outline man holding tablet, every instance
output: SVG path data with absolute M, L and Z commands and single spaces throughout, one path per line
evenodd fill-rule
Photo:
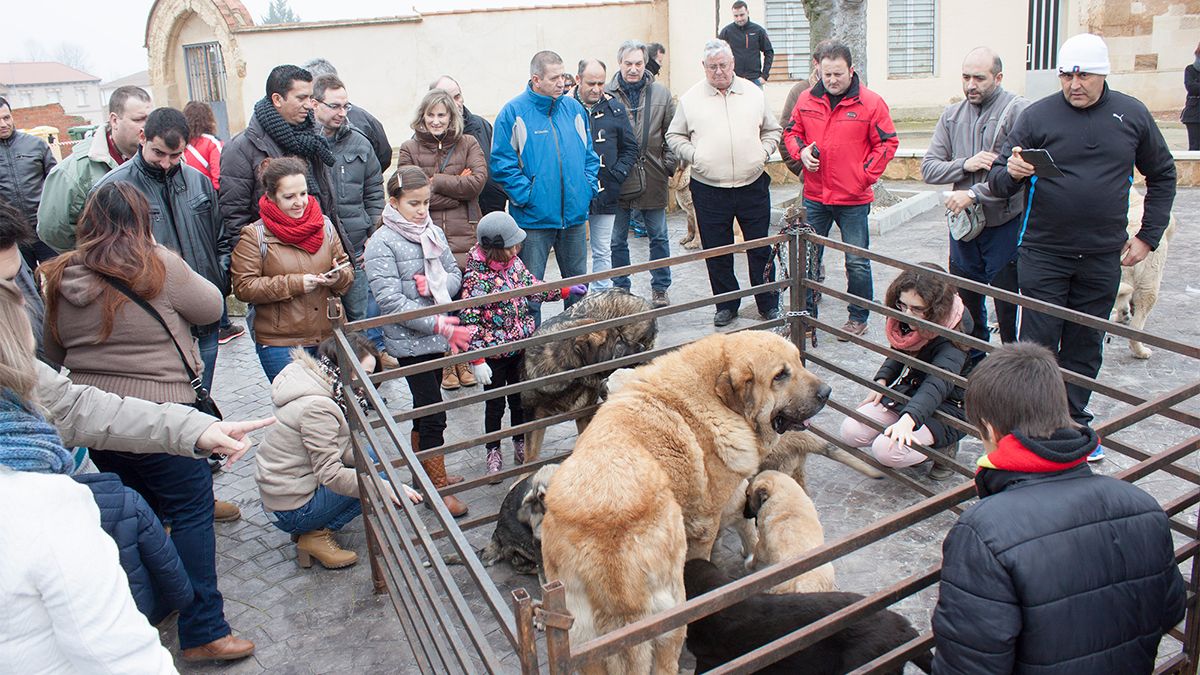
M 1108 318 L 1119 286 L 1121 265 L 1134 266 L 1157 246 L 1168 222 L 1177 184 L 1174 160 L 1160 131 L 1143 102 L 1109 88 L 1105 81 L 1110 69 L 1107 46 L 1099 36 L 1082 33 L 1065 41 L 1058 54 L 1058 69 L 1062 91 L 1032 103 L 1019 118 L 990 170 L 988 181 L 994 196 L 1006 197 L 1025 190 L 1026 206 L 1019 239 L 1018 284 L 1024 295 L 1100 318 Z M 1061 367 L 1093 379 L 1101 368 L 1103 332 L 1032 311 L 1022 312 L 1020 339 L 1043 344 L 1055 353 Z M 1125 234 L 1134 167 L 1144 175 L 1147 189 L 1142 227 L 1132 239 Z M 1086 426 L 1093 418 L 1087 407 L 1090 391 L 1077 385 L 1066 384 L 1072 420 Z M 1102 446 L 1089 459 L 1094 461 L 1103 458 Z

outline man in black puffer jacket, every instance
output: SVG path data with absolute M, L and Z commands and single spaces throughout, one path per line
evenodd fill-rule
M 965 511 L 944 542 L 940 595 L 932 622 L 936 646 L 933 673 L 1036 673 L 1043 675 L 1086 673 L 1151 673 L 1162 635 L 1185 617 L 1185 585 L 1176 564 L 1168 518 L 1155 499 L 1130 483 L 1092 473 L 1085 459 L 1099 443 L 1095 431 L 1071 424 L 1063 382 L 1053 355 L 1042 346 L 1018 342 L 993 351 L 970 375 L 965 402 L 968 419 L 983 431 L 985 452 L 975 479 L 981 501 Z
M 172 611 L 181 609 L 193 603 L 194 590 L 175 547 L 149 504 L 136 491 L 124 486 L 116 474 L 108 473 L 76 475 L 74 479 L 91 490 L 100 512 L 100 525 L 117 545 L 120 563 L 127 575 L 130 589 L 138 609 L 153 624 L 157 624 Z

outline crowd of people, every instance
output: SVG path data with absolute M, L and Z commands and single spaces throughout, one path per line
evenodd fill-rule
M 549 50 L 533 55 L 527 85 L 489 121 L 468 110 L 460 84 L 447 74 L 433 80 L 411 119 L 411 136 L 394 152 L 381 122 L 351 101 L 350 87 L 326 59 L 272 68 L 246 129 L 224 144 L 206 104 L 154 108 L 146 91 L 127 85 L 110 95 L 107 123 L 57 165 L 47 146 L 14 128 L 9 102 L 0 97 L 0 480 L 0 498 L 19 518 L 0 538 L 15 555 L 0 565 L 0 590 L 20 624 L 0 661 L 50 670 L 93 659 L 121 671 L 173 672 L 152 625 L 176 611 L 183 660 L 239 660 L 255 650 L 227 624 L 217 583 L 214 522 L 238 519 L 238 507 L 213 499 L 212 470 L 245 454 L 250 431 L 269 426 L 256 455 L 256 477 L 269 521 L 292 536 L 301 566 L 346 567 L 358 559 L 332 536 L 361 513 L 347 419 L 368 401 L 347 399 L 327 307 L 337 297 L 350 321 L 540 284 L 552 250 L 563 278 L 629 266 L 629 234 L 644 228 L 652 261 L 672 255 L 665 216 L 672 191 L 680 192 L 701 247 L 732 244 L 736 222 L 746 240 L 766 237 L 770 223 L 770 159 L 776 151 L 801 179 L 808 222 L 823 236 L 836 224 L 844 242 L 868 249 L 872 190 L 899 146 L 887 103 L 863 84 L 847 46 L 827 40 L 814 49 L 810 81 L 796 83 L 779 118 L 768 109 L 762 88 L 774 56 L 766 31 L 735 1 L 733 22 L 703 48 L 704 79 L 676 93 L 657 80 L 666 48 L 629 40 L 618 45 L 613 72 L 599 57 L 580 58 L 569 92 L 563 58 Z M 1176 169 L 1146 106 L 1106 85 L 1108 50 L 1097 35 L 1067 39 L 1058 57 L 1062 91 L 1033 103 L 1003 88 L 1002 60 L 989 48 L 973 49 L 963 61 L 963 100 L 944 111 L 921 166 L 926 182 L 953 185 L 947 200 L 951 273 L 1105 319 L 1114 301 L 1121 266 L 1135 264 L 1158 244 L 1173 201 Z M 1084 460 L 1102 458 L 1084 387 L 1047 384 L 1047 407 L 1061 404 L 1065 413 L 1031 428 L 982 402 L 971 412 L 972 392 L 888 358 L 873 379 L 903 394 L 908 403 L 874 392 L 858 408 L 886 431 L 847 419 L 841 436 L 892 467 L 926 462 L 919 445 L 954 456 L 961 433 L 934 416 L 939 411 L 986 428 L 988 495 L 1011 489 L 1019 471 L 1089 479 Z M 365 372 L 416 365 L 456 352 L 500 346 L 533 334 L 545 302 L 573 303 L 590 291 L 632 288 L 629 274 L 393 324 L 347 337 Z M 896 351 L 955 374 L 1056 364 L 1089 378 L 1101 368 L 1101 332 L 1033 311 L 997 301 L 1000 339 L 1040 343 L 1050 350 L 987 358 L 919 325 L 888 318 L 884 337 Z M 249 305 L 245 326 L 271 390 L 274 419 L 223 423 L 211 395 L 219 345 L 241 334 L 224 307 L 229 293 Z M 954 288 L 934 272 L 909 271 L 892 280 L 883 302 L 895 311 L 986 340 L 990 333 L 984 295 Z M 506 386 L 520 380 L 521 352 L 514 351 L 405 377 L 416 407 L 441 402 L 441 389 Z M 1123 524 L 1155 554 L 1170 537 L 1160 513 L 1123 487 L 1078 488 L 1097 504 L 1088 528 L 1129 516 L 1112 504 L 1140 503 L 1140 525 Z M 945 667 L 972 648 L 996 654 L 944 594 L 935 623 Z M 947 576 L 972 604 L 1009 595 L 972 593 L 968 578 L 985 543 L 959 526 L 946 543 Z M 1146 175 L 1145 217 L 1136 237 L 1126 238 L 1125 217 L 1133 167 Z M 526 420 L 518 396 L 489 400 L 484 417 L 488 434 Z M 441 447 L 448 419 L 442 411 L 413 420 L 412 450 Z M 872 271 L 866 257 L 846 255 L 847 292 L 873 302 Z M 713 295 L 739 290 L 732 254 L 705 260 Z M 747 250 L 748 282 L 754 287 L 774 280 L 767 247 Z M 1063 175 L 1045 178 L 1021 154 L 1030 147 L 1051 152 Z M 868 333 L 869 310 L 851 303 L 839 340 Z M 651 305 L 670 305 L 671 270 L 650 272 Z M 459 482 L 440 457 L 421 463 L 437 488 Z M 774 290 L 753 296 L 761 319 L 780 317 L 779 296 Z M 1169 605 L 1135 611 L 1168 629 L 1178 618 Z M 737 321 L 740 299 L 717 303 L 714 327 Z M 379 477 L 394 501 L 432 499 Z M 49 511 L 72 540 L 38 536 Z M 486 446 L 486 474 L 503 468 L 501 441 Z M 1137 602 L 1133 594 L 1109 594 L 1101 616 Z M 1126 583 L 1141 566 L 1102 574 L 1108 587 Z M 456 518 L 467 505 L 453 495 L 439 498 Z M 998 519 L 996 498 L 969 514 Z M 513 436 L 512 461 L 524 463 L 524 440 Z M 1162 572 L 1174 603 L 1178 577 Z M 935 463 L 929 475 L 945 480 L 950 469 Z M 986 564 L 1015 568 L 994 551 Z M 61 574 L 39 569 L 52 555 Z

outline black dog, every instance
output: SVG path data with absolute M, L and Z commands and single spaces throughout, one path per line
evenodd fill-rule
M 841 592 L 760 594 L 688 624 L 686 645 L 696 658 L 696 673 L 712 669 L 821 619 L 862 599 L 863 595 Z M 826 675 L 841 675 L 869 662 L 919 635 L 906 618 L 890 610 L 881 610 L 802 650 L 758 671 L 762 673 Z M 684 576 L 687 599 L 691 599 L 728 583 L 732 580 L 709 561 L 694 558 L 685 564 Z M 931 672 L 932 655 L 926 652 L 912 662 L 926 672 Z M 898 675 L 904 671 L 901 667 L 892 672 Z

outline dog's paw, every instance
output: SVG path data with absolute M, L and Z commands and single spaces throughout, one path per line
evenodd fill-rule
M 701 243 L 698 238 L 694 238 L 694 239 L 682 244 L 684 249 L 691 250 L 699 249 L 701 247 Z
M 753 553 L 751 553 L 744 558 L 744 566 L 747 571 L 753 571 L 755 566 L 755 557 Z
M 1134 358 L 1142 360 L 1149 359 L 1154 352 L 1140 343 L 1130 342 L 1130 348 Z

